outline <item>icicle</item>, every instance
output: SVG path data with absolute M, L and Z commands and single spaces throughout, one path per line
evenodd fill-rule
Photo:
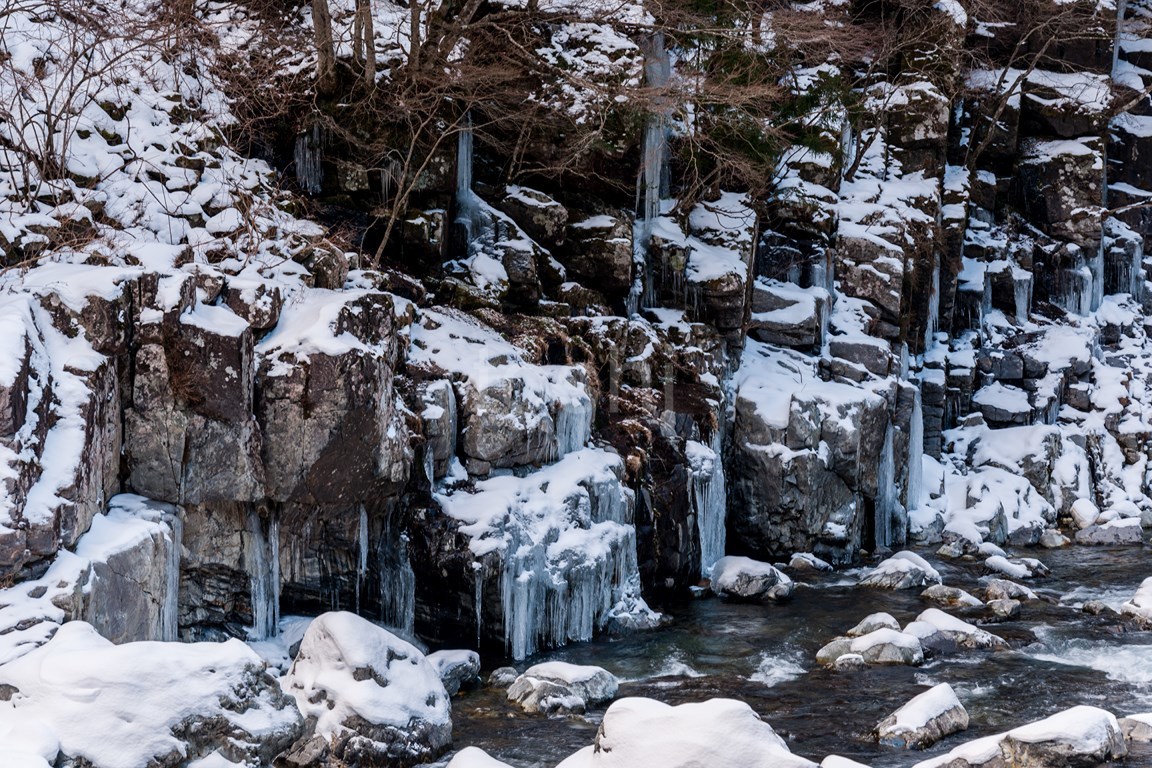
M 890 422 L 885 434 L 885 439 L 880 458 L 880 464 L 877 470 L 877 492 L 875 502 L 875 539 L 877 546 L 890 548 L 901 540 L 900 514 L 896 483 L 896 477 L 894 455 L 893 428 Z
M 323 170 L 322 166 L 323 148 L 323 131 L 318 123 L 312 126 L 311 130 L 297 135 L 294 150 L 294 159 L 297 181 L 305 192 L 312 195 L 321 194 L 323 187 Z
M 279 517 L 277 512 L 272 512 L 269 522 L 270 577 L 270 611 L 271 617 L 270 636 L 275 636 L 279 633 L 280 613 L 281 585 L 280 547 L 279 536 Z
M 477 200 L 473 188 L 473 151 L 474 135 L 470 116 L 466 116 L 457 138 L 456 193 L 456 201 L 457 209 L 455 221 L 464 228 L 466 243 L 471 244 L 475 234 L 475 221 L 478 208 Z
M 585 446 L 591 437 L 591 430 L 594 413 L 590 398 L 582 396 L 558 404 L 554 420 L 554 426 L 556 445 L 555 454 L 552 459 L 557 460 Z
M 356 586 L 355 591 L 356 611 L 359 615 L 361 608 L 361 588 L 367 575 L 369 548 L 369 534 L 368 515 L 366 507 L 361 503 L 359 510 L 358 545 L 359 549 Z
M 408 552 L 408 536 L 402 533 L 398 538 L 391 567 L 381 567 L 381 610 L 383 622 L 409 635 L 413 634 L 414 626 L 415 592 L 415 575 L 410 562 Z
M 160 635 L 157 639 L 162 641 L 171 642 L 178 640 L 179 620 L 179 592 L 183 521 L 177 513 L 165 518 L 171 530 L 171 538 L 167 554 L 166 571 L 166 584 L 160 619 Z
M 933 268 L 931 290 L 929 297 L 923 349 L 926 351 L 932 348 L 936 343 L 936 336 L 939 330 L 940 288 L 941 271 L 940 264 L 936 263 Z
M 1015 275 L 1013 280 L 1014 294 L 1015 314 L 1017 323 L 1021 325 L 1025 324 L 1028 320 L 1030 311 L 1032 288 L 1032 280 L 1029 274 L 1023 275 Z
M 1088 266 L 1090 276 L 1091 294 L 1086 313 L 1098 310 L 1103 302 L 1104 292 L 1104 243 L 1103 238 Z
M 722 458 L 722 437 L 718 431 L 713 437 L 711 447 L 695 441 L 687 441 L 686 453 L 690 466 L 689 481 L 696 517 L 701 549 L 701 576 L 707 576 L 715 562 L 724 556 L 726 531 L 726 492 Z
M 899 378 L 904 381 L 908 380 L 910 371 L 910 360 L 909 351 L 907 343 L 902 342 L 900 347 L 899 366 L 900 373 Z
M 474 571 L 474 606 L 476 626 L 476 647 L 479 648 L 482 640 L 483 618 L 484 578 L 485 573 L 483 563 L 479 561 L 475 561 L 471 564 Z
M 278 622 L 278 546 L 274 546 L 269 557 L 269 536 L 265 533 L 264 524 L 258 511 L 253 507 L 248 507 L 247 520 L 249 538 L 247 556 L 247 565 L 249 572 L 253 625 L 250 631 L 251 639 L 258 640 L 266 639 L 275 635 Z M 277 578 L 271 578 L 273 566 L 277 570 Z
M 905 497 L 906 501 L 905 506 L 908 511 L 918 509 L 922 497 L 923 489 L 924 424 L 921 392 L 918 386 L 915 393 L 912 415 L 909 427 L 908 458 L 908 470 Z

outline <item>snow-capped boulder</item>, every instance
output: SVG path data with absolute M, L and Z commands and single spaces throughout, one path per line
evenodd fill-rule
M 479 654 L 474 651 L 466 650 L 443 650 L 428 654 L 427 659 L 437 671 L 449 695 L 454 695 L 463 688 L 471 687 L 479 682 L 479 676 L 481 667 Z
M 43 760 L 42 765 L 81 764 L 101 768 L 131 768 L 144 765 L 174 768 L 211 752 L 225 742 L 230 759 L 267 765 L 301 733 L 301 716 L 290 697 L 284 695 L 257 654 L 239 641 L 191 644 L 136 642 L 113 645 L 85 622 L 72 622 L 62 625 L 49 642 L 0 668 L 0 691 L 6 692 L 0 706 L 0 753 L 18 753 Z M 3 761 L 4 766 L 22 763 Z
M 942 585 L 933 585 L 922 592 L 920 596 L 925 599 L 932 601 L 949 608 L 978 608 L 984 603 L 964 590 L 954 587 L 949 587 Z
M 1070 539 L 1055 529 L 1045 529 L 1041 537 L 1038 545 L 1047 549 L 1055 549 L 1067 546 L 1071 543 Z
M 989 621 L 1003 621 L 1018 618 L 1021 611 L 1021 604 L 1019 600 L 1011 599 L 995 599 L 987 602 L 985 606 L 988 610 L 990 614 Z
M 1001 638 L 940 610 L 933 607 L 924 611 L 903 629 L 905 633 L 919 638 L 924 648 L 943 649 L 952 646 L 969 649 L 1001 649 L 1007 647 L 1007 643 Z
M 828 755 L 820 764 L 821 768 L 870 768 L 869 766 L 837 755 Z
M 847 631 L 847 636 L 852 637 L 857 637 L 865 635 L 879 629 L 888 629 L 899 631 L 900 627 L 899 623 L 894 617 L 887 613 L 883 612 L 870 614 L 855 626 Z
M 835 639 L 817 652 L 816 659 L 819 664 L 832 665 L 841 657 L 848 654 L 859 654 L 867 664 L 901 664 L 917 666 L 924 662 L 923 648 L 920 641 L 916 636 L 891 629 L 881 628 L 864 635 L 853 638 L 844 637 Z
M 986 601 L 1001 599 L 1032 600 L 1038 599 L 1037 594 L 1030 588 L 1007 579 L 995 578 L 987 578 L 982 580 L 984 584 L 984 595 Z
M 506 688 L 510 687 L 520 675 L 519 671 L 515 667 L 505 666 L 492 671 L 487 680 L 488 684 L 495 687 Z
M 1095 524 L 1100 515 L 1100 510 L 1090 499 L 1084 498 L 1076 500 L 1071 506 L 1070 510 L 1072 519 L 1080 529 L 1084 529 Z
M 1013 579 L 1024 579 L 1047 575 L 1051 571 L 1040 561 L 1033 558 L 1009 558 L 999 555 L 993 555 L 985 560 L 984 566 L 987 570 L 1007 576 Z
M 790 753 L 784 740 L 745 703 L 729 699 L 716 699 L 673 706 L 647 698 L 626 698 L 614 703 L 606 712 L 596 737 L 595 745 L 583 749 L 562 762 L 558 768 L 694 768 L 699 765 L 714 768 L 815 768 L 816 764 Z
M 1125 737 L 1129 742 L 1146 743 L 1152 742 L 1152 713 L 1138 713 L 1119 718 L 1118 722 Z
M 1134 619 L 1143 625 L 1152 626 L 1152 576 L 1144 580 L 1131 599 L 1122 604 L 1120 609 L 1121 613 Z
M 912 768 L 967 768 L 1013 766 L 1021 768 L 1047 768 L 1051 767 L 1086 768 L 1127 756 L 1127 749 L 1122 730 L 1115 716 L 1104 710 L 1089 706 L 1076 706 L 1041 720 L 998 734 L 963 744 L 941 756 L 917 764 Z
M 1141 521 L 1137 518 L 1120 518 L 1103 523 L 1089 526 L 1078 531 L 1075 536 L 1076 543 L 1080 544 L 1106 546 L 1133 545 L 1144 544 L 1144 539 Z
M 447 768 L 512 768 L 508 764 L 493 758 L 481 749 L 469 746 L 459 751 L 447 764 Z
M 969 723 L 969 716 L 950 685 L 946 683 L 941 683 L 913 698 L 894 713 L 883 720 L 875 727 L 875 734 L 881 744 L 906 749 L 924 749 L 931 746 L 944 737 L 966 729 Z
M 744 600 L 759 600 L 766 599 L 781 600 L 790 597 L 794 588 L 794 582 L 785 574 L 771 565 L 745 557 L 727 556 L 717 561 L 713 568 L 711 578 L 711 588 L 716 594 L 726 598 Z
M 323 755 L 350 763 L 363 762 L 405 766 L 428 761 L 441 754 L 451 741 L 450 699 L 436 669 L 418 649 L 384 629 L 350 612 L 331 612 L 317 617 L 307 629 L 294 663 L 281 684 L 294 697 L 310 728 L 286 756 L 300 765 Z
M 794 553 L 790 559 L 788 565 L 790 569 L 798 573 L 813 572 L 830 572 L 834 569 L 831 564 L 821 559 L 810 553 Z
M 570 713 L 583 713 L 588 707 L 615 699 L 619 684 L 616 677 L 601 667 L 576 665 L 564 662 L 555 661 L 534 665 L 518 677 L 508 690 L 507 698 L 519 704 L 526 712 L 547 714 Z
M 942 580 L 938 571 L 919 555 L 909 551 L 902 551 L 881 562 L 861 580 L 860 586 L 897 590 L 926 587 L 933 584 L 940 584 Z

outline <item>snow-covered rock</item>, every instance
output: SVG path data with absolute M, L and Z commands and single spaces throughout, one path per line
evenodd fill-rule
M 834 664 L 840 657 L 850 654 L 858 654 L 868 664 L 901 664 L 917 666 L 923 663 L 924 659 L 923 649 L 919 638 L 913 635 L 886 628 L 881 628 L 855 638 L 838 638 L 821 648 L 816 655 L 817 662 L 826 665 Z
M 1089 706 L 1076 706 L 1039 721 L 1027 724 L 1004 733 L 968 742 L 943 755 L 917 764 L 914 768 L 976 768 L 980 766 L 1018 766 L 1022 768 L 1047 768 L 1051 766 L 1087 767 L 1127 756 L 1127 749 L 1121 728 L 1114 715 L 1104 710 Z
M 443 650 L 429 654 L 426 658 L 437 671 L 449 695 L 454 695 L 463 687 L 469 687 L 478 683 L 481 666 L 479 654 L 474 651 L 466 650 Z
M 745 703 L 729 699 L 716 699 L 673 706 L 645 698 L 625 698 L 614 703 L 606 712 L 596 737 L 595 745 L 585 748 L 561 763 L 557 768 L 694 768 L 699 765 L 714 768 L 815 768 L 815 763 L 791 754 L 784 740 Z
M 1076 500 L 1072 505 L 1070 510 L 1072 519 L 1081 530 L 1095 524 L 1100 515 L 1100 510 L 1090 499 L 1084 498 Z
M 881 562 L 860 581 L 861 586 L 889 589 L 902 589 L 921 588 L 941 583 L 940 573 L 925 560 L 914 552 L 902 551 Z
M 1032 600 L 1038 599 L 1037 594 L 1030 588 L 1007 579 L 995 578 L 982 579 L 984 586 L 984 593 L 986 601 L 1001 599 Z
M 1021 612 L 1021 604 L 1019 600 L 1011 599 L 994 599 L 988 601 L 985 605 L 991 615 L 990 620 L 996 620 L 1003 621 L 1018 618 Z
M 532 666 L 516 679 L 507 692 L 507 698 L 519 704 L 526 712 L 550 714 L 582 713 L 589 707 L 614 699 L 618 690 L 619 683 L 616 677 L 601 667 L 576 665 L 564 662 L 554 661 Z
M 922 612 L 916 619 L 904 628 L 905 633 L 919 638 L 924 647 L 937 648 L 950 645 L 970 649 L 1000 649 L 1008 647 L 1003 639 L 978 627 L 935 608 L 931 608 Z
M 1135 713 L 1118 719 L 1118 721 L 1125 738 L 1130 742 L 1147 743 L 1152 742 L 1152 713 Z
M 1075 534 L 1075 542 L 1080 544 L 1106 546 L 1135 545 L 1144 543 L 1144 537 L 1141 522 L 1138 518 L 1124 518 L 1112 520 L 1101 524 L 1096 524 L 1083 528 Z
M 1122 604 L 1120 610 L 1122 614 L 1129 616 L 1146 626 L 1152 626 L 1152 576 L 1144 580 L 1131 599 Z
M 990 571 L 1002 574 L 1013 579 L 1024 579 L 1047 575 L 1049 569 L 1039 560 L 1032 558 L 1009 558 L 998 555 L 993 555 L 985 560 L 984 566 Z
M 520 675 L 519 671 L 515 667 L 505 666 L 492 671 L 488 678 L 488 684 L 496 687 L 507 688 L 513 684 Z
M 476 747 L 469 746 L 459 751 L 447 764 L 447 768 L 512 768 L 508 764 L 493 758 L 482 750 Z
M 781 600 L 790 597 L 794 588 L 794 582 L 785 574 L 770 564 L 757 561 L 747 557 L 727 556 L 717 561 L 713 568 L 711 578 L 711 587 L 714 592 L 722 597 L 746 600 L 757 600 L 766 599 Z
M 830 572 L 834 569 L 831 564 L 821 559 L 810 553 L 794 553 L 790 559 L 788 565 L 790 569 L 799 573 L 808 572 Z
M 424 762 L 439 755 L 450 744 L 452 731 L 450 700 L 436 669 L 416 647 L 365 619 L 347 612 L 332 612 L 317 617 L 305 632 L 297 657 L 282 683 L 284 690 L 296 698 L 297 704 L 311 728 L 292 748 L 289 758 L 329 753 L 334 759 L 408 765 Z
M 135 768 L 146 765 L 171 768 L 211 753 L 224 742 L 232 758 L 267 765 L 297 738 L 302 728 L 300 711 L 266 671 L 264 662 L 241 641 L 185 644 L 134 641 L 117 646 L 99 636 L 91 625 L 77 621 L 62 625 L 49 642 L 0 668 L 0 691 L 7 692 L 0 704 L 0 751 L 41 757 L 45 766 L 65 759 L 97 768 Z
M 857 637 L 865 635 L 879 629 L 889 629 L 899 631 L 901 626 L 898 621 L 888 613 L 880 612 L 868 615 L 855 626 L 846 632 L 847 636 L 852 637 Z
M 923 749 L 931 746 L 944 737 L 966 729 L 969 722 L 969 716 L 950 685 L 946 683 L 941 683 L 916 696 L 895 712 L 880 722 L 874 730 L 881 744 L 906 749 Z
M 964 590 L 954 587 L 949 587 L 942 585 L 933 585 L 922 592 L 920 596 L 923 598 L 951 608 L 973 608 L 983 606 L 982 602 Z

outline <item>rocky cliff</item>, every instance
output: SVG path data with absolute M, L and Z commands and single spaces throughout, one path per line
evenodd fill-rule
M 273 3 L 133 4 L 117 12 L 48 1 L 10 7 L 0 55 L 0 140 L 0 323 L 0 664 L 31 654 L 68 621 L 85 620 L 110 641 L 266 639 L 281 632 L 281 616 L 351 611 L 437 646 L 476 647 L 520 659 L 544 647 L 658 625 L 655 608 L 683 598 L 725 552 L 776 561 L 801 551 L 843 565 L 918 541 L 974 552 L 981 543 L 1035 545 L 1055 525 L 1088 528 L 1128 517 L 1150 525 L 1144 236 L 1151 231 L 1152 11 L 1139 2 L 998 4 L 940 3 L 817 3 L 718 19 L 756 34 L 748 49 L 774 67 L 691 102 L 682 91 L 711 43 L 676 34 L 676 19 L 641 4 L 483 3 L 469 10 L 459 46 L 490 44 L 499 30 L 550 68 L 509 75 L 500 91 L 468 101 L 454 91 L 429 140 L 362 106 L 405 94 L 415 46 L 408 25 L 445 23 L 386 2 L 368 3 L 375 88 L 367 97 L 351 73 L 366 65 L 348 36 L 366 21 L 352 1 L 289 9 Z M 746 155 L 717 141 L 746 118 L 756 123 L 754 162 L 705 160 Z M 326 62 L 315 13 L 330 4 L 336 83 L 312 77 Z M 880 54 L 835 37 L 865 36 L 894 26 Z M 511 92 L 539 111 L 516 136 Z M 739 88 L 779 106 L 772 115 L 737 106 Z M 463 54 L 455 86 L 492 73 Z M 287 707 L 269 692 L 254 706 Z

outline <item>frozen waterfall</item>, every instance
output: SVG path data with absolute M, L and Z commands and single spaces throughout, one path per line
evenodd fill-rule
M 722 436 L 718 431 L 713 437 L 711 447 L 696 441 L 687 441 L 685 451 L 690 466 L 689 477 L 691 496 L 695 510 L 701 550 L 701 576 L 707 576 L 715 562 L 724 556 L 726 531 L 726 499 L 725 478 L 722 457 Z
M 250 506 L 247 511 L 248 540 L 246 550 L 246 565 L 249 573 L 253 622 L 250 639 L 262 640 L 276 635 L 279 622 L 280 578 L 278 519 L 273 512 L 266 524 L 257 507 Z

